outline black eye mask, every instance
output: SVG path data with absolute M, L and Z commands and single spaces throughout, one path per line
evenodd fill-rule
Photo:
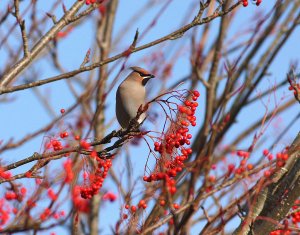
M 148 74 L 147 75 L 143 74 L 144 75 L 140 74 L 141 76 L 142 77 L 143 77 L 142 85 L 145 86 L 150 79 L 156 77 L 154 75 Z

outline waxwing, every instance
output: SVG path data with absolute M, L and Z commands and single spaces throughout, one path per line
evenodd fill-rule
M 155 76 L 146 70 L 139 67 L 131 67 L 132 71 L 126 78 L 119 86 L 116 93 L 116 116 L 119 123 L 123 128 L 127 128 L 130 120 L 136 117 L 138 109 L 141 105 L 145 105 L 146 101 L 146 91 L 145 86 L 149 80 Z M 146 114 L 144 112 L 139 118 L 138 122 L 140 123 L 146 118 Z

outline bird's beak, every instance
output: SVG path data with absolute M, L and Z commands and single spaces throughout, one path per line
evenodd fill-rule
M 150 79 L 156 77 L 153 75 L 149 75 L 145 77 L 144 76 L 142 83 L 144 87 Z

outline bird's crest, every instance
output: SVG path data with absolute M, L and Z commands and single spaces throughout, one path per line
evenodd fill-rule
M 152 75 L 150 72 L 140 67 L 134 66 L 129 68 L 133 69 L 132 70 L 137 72 L 142 75 Z

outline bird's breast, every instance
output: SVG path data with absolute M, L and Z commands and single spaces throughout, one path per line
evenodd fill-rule
M 123 107 L 125 112 L 132 118 L 136 116 L 138 109 L 140 106 L 145 104 L 146 92 L 145 87 L 141 85 L 139 86 L 138 86 L 134 84 L 128 83 L 125 85 L 121 84 L 117 92 L 120 98 Z

